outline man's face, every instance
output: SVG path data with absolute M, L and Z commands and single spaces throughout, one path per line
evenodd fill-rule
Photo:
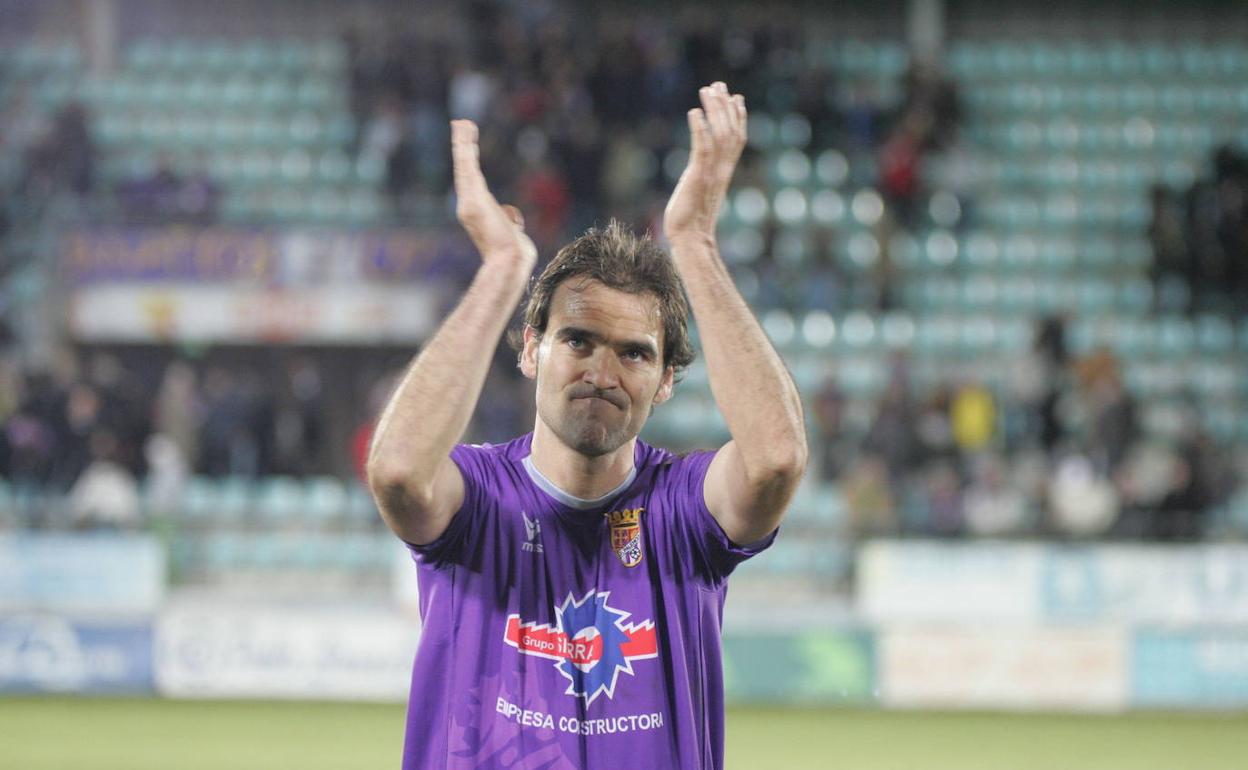
M 525 375 L 537 381 L 537 416 L 567 446 L 584 455 L 594 458 L 611 452 L 637 436 L 654 406 L 671 397 L 674 371 L 662 364 L 663 332 L 658 300 L 653 294 L 630 294 L 609 288 L 591 279 L 571 278 L 558 286 L 552 298 L 546 332 L 540 338 L 532 328 L 526 328 L 521 368 Z

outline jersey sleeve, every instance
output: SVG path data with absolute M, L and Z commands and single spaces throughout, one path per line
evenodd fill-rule
M 668 493 L 671 497 L 670 502 L 685 541 L 700 570 L 711 583 L 719 583 L 726 579 L 737 565 L 770 547 L 778 532 L 778 528 L 757 542 L 743 545 L 732 542 L 706 506 L 704 484 L 709 466 L 716 453 L 712 451 L 695 452 L 675 460 L 668 481 Z
M 464 500 L 444 532 L 436 540 L 424 545 L 406 544 L 418 563 L 435 566 L 450 562 L 463 563 L 473 553 L 479 550 L 477 541 L 486 530 L 484 523 L 492 517 L 497 507 L 497 480 L 493 477 L 496 470 L 487 447 L 461 444 L 454 447 L 449 456 L 461 473 L 464 486 Z

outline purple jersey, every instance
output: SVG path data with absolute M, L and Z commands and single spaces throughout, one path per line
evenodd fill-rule
M 531 434 L 502 445 L 457 446 L 450 455 L 464 476 L 465 502 L 443 535 L 428 546 L 412 547 L 418 567 L 423 628 L 413 671 L 403 766 L 407 770 L 521 768 L 525 770 L 701 769 L 722 768 L 724 729 L 720 631 L 727 577 L 735 565 L 765 548 L 775 536 L 746 548 L 732 544 L 708 511 L 702 491 L 711 451 L 680 457 L 637 441 L 634 473 L 616 490 L 597 500 L 580 500 L 558 490 L 529 463 Z

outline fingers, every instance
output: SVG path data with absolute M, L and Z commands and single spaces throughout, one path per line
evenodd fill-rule
M 485 181 L 480 166 L 479 157 L 478 128 L 471 120 L 452 120 L 451 125 L 451 134 L 454 183 L 457 191 L 461 196 L 485 187 Z
M 699 90 L 699 95 L 709 132 L 704 138 L 717 149 L 734 150 L 744 145 L 747 133 L 748 115 L 743 94 L 730 94 L 725 83 L 718 81 Z
M 711 152 L 712 142 L 707 134 L 708 128 L 706 117 L 702 108 L 695 108 L 688 111 L 687 115 L 691 138 L 691 158 L 698 159 L 704 158 Z
M 703 87 L 698 93 L 709 124 L 712 136 L 717 142 L 727 137 L 731 130 L 729 113 L 727 107 L 727 92 L 726 85 L 721 82 L 717 82 L 709 86 Z
M 747 131 L 748 121 L 748 114 L 746 109 L 744 95 L 737 94 L 732 97 L 732 110 L 735 120 L 735 126 L 744 139 Z

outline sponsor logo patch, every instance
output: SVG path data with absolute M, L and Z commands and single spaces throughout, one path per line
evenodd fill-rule
M 621 672 L 634 676 L 633 661 L 657 657 L 657 640 L 654 622 L 624 623 L 631 614 L 608 605 L 609 592 L 591 590 L 578 600 L 570 593 L 561 605 L 554 607 L 557 621 L 554 626 L 523 621 L 517 613 L 507 618 L 504 641 L 521 653 L 555 661 L 555 668 L 570 682 L 565 694 L 584 698 L 587 705 L 602 694 L 612 699 Z

